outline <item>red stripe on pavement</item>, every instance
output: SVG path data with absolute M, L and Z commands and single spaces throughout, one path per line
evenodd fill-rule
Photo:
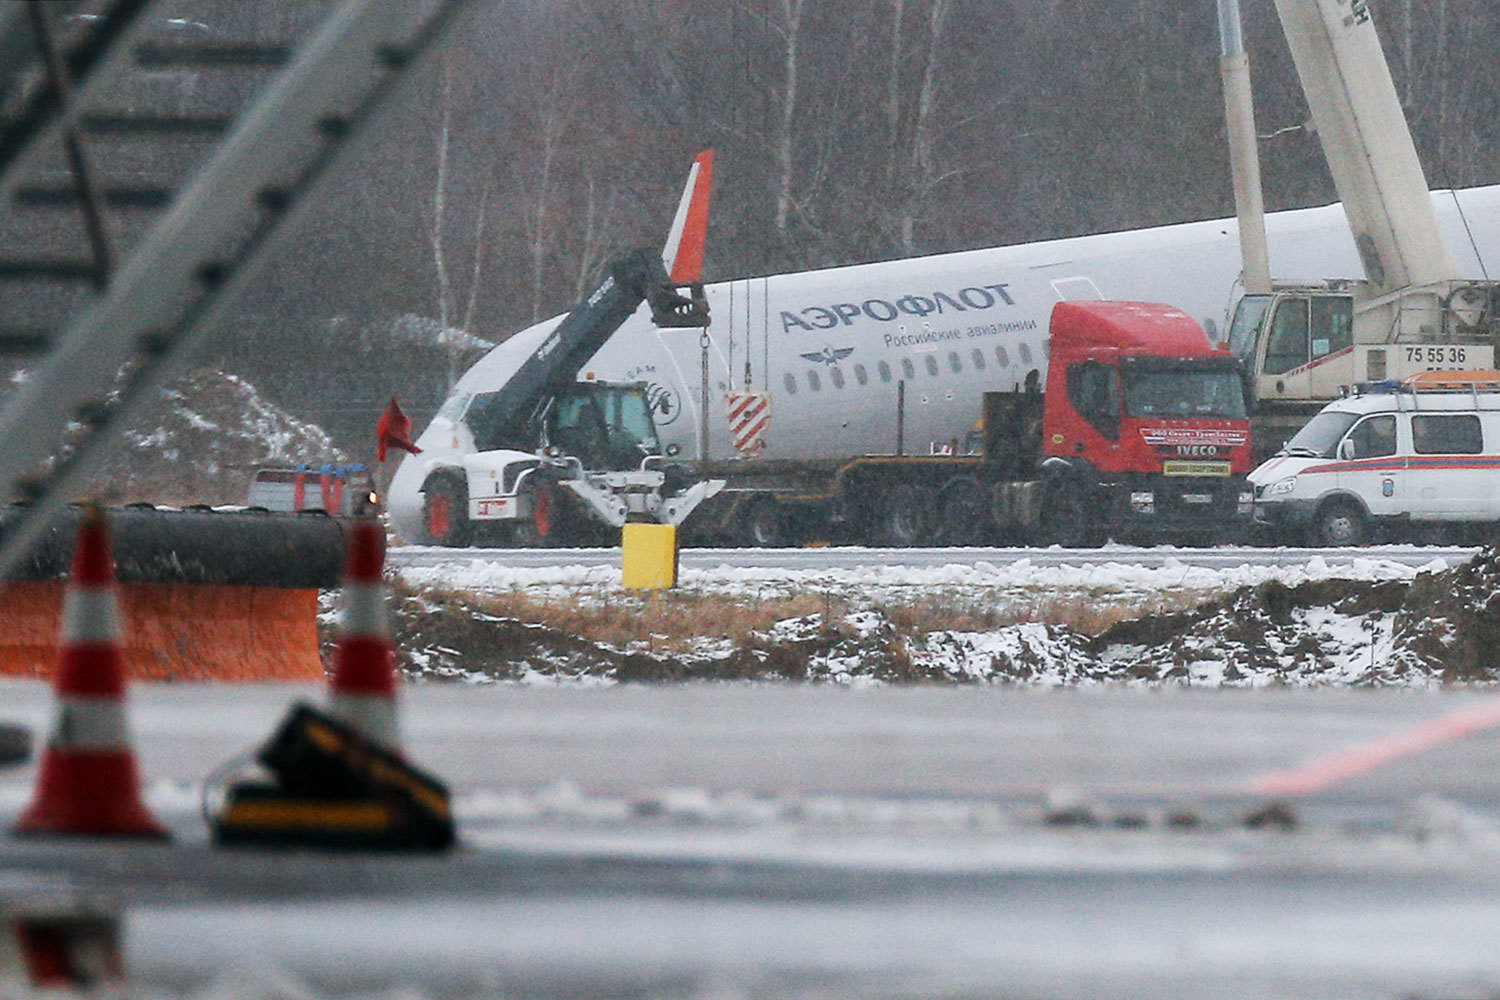
M 1462 709 L 1398 732 L 1336 752 L 1298 767 L 1261 776 L 1251 786 L 1256 794 L 1296 796 L 1315 793 L 1393 762 L 1487 729 L 1500 725 L 1500 699 L 1491 699 L 1481 704 Z

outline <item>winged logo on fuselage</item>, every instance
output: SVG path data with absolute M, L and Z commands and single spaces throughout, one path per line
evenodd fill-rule
M 822 362 L 830 366 L 834 365 L 854 352 L 854 347 L 847 347 L 835 349 L 825 345 L 821 351 L 801 354 L 802 359 L 814 362 Z

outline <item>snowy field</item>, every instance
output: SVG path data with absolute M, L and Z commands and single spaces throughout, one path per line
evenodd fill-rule
M 1458 561 L 1449 554 L 1423 559 L 1409 546 L 1372 547 L 1346 559 L 1331 560 L 1320 554 L 1286 562 L 1281 550 L 1245 550 L 1245 562 L 1228 566 L 1197 566 L 1191 552 L 1114 546 L 1080 555 L 1073 561 L 1055 549 L 1006 561 L 977 558 L 960 549 L 948 550 L 952 560 L 934 566 L 882 565 L 879 550 L 838 550 L 829 567 L 743 565 L 729 553 L 716 566 L 712 551 L 699 551 L 679 575 L 680 591 L 748 598 L 827 592 L 873 601 L 934 592 L 981 596 L 997 601 L 1030 598 L 1037 594 L 1082 594 L 1145 598 L 1177 593 L 1220 594 L 1274 580 L 1291 587 L 1312 580 L 1406 581 L 1423 572 L 1442 572 Z M 524 565 L 448 550 L 406 548 L 402 553 L 442 555 L 447 560 L 437 565 L 404 565 L 397 571 L 404 582 L 416 588 L 436 587 L 480 593 L 499 593 L 522 590 L 541 599 L 604 600 L 623 594 L 618 563 L 600 565 L 598 560 L 570 561 L 568 552 L 555 553 L 551 566 Z
M 814 552 L 794 553 L 780 566 L 764 558 L 698 551 L 680 573 L 679 587 L 663 597 L 622 590 L 619 569 L 600 552 L 572 561 L 568 552 L 551 553 L 553 564 L 522 563 L 500 555 L 406 552 L 395 573 L 418 597 L 409 611 L 408 654 L 415 675 L 477 682 L 606 683 L 621 679 L 772 678 L 842 683 L 959 682 L 1063 686 L 1102 683 L 1236 687 L 1354 685 L 1428 686 L 1458 679 L 1448 664 L 1435 658 L 1453 643 L 1460 625 L 1451 612 L 1400 599 L 1418 581 L 1441 581 L 1474 558 L 1459 549 L 1429 556 L 1411 547 L 1370 548 L 1333 556 L 1276 550 L 1141 550 L 1122 547 L 1085 553 L 1046 550 L 1001 560 L 986 552 L 927 553 L 921 559 L 870 550 L 833 550 L 821 567 Z M 802 607 L 747 634 L 726 635 L 707 624 L 687 638 L 663 633 L 625 639 L 588 633 L 586 622 L 604 608 L 645 616 L 667 606 L 789 607 L 800 598 Z M 553 631 L 534 630 L 506 643 L 505 658 L 455 644 L 434 621 L 437 594 L 470 609 L 475 622 L 519 619 L 540 607 Z

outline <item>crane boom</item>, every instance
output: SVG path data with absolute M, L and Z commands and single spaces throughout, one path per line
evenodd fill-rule
M 504 447 L 529 449 L 539 407 L 576 379 L 579 371 L 644 301 L 650 305 L 655 323 L 663 327 L 705 327 L 708 322 L 705 302 L 679 294 L 671 284 L 660 258 L 649 250 L 639 250 L 612 258 L 598 287 L 566 315 L 499 391 L 482 395 L 471 405 L 468 417 L 483 450 Z
M 1440 238 L 1426 179 L 1373 22 L 1369 0 L 1275 0 L 1279 16 L 1339 198 L 1343 204 L 1373 292 L 1379 293 L 1454 279 L 1460 271 Z

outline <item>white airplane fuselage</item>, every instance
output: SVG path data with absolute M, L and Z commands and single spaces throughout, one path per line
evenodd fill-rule
M 1045 383 L 1048 325 L 1053 304 L 1068 299 L 1111 299 L 1161 302 L 1182 309 L 1202 322 L 1214 341 L 1225 340 L 1241 266 L 1236 222 L 1225 219 L 714 283 L 706 286 L 712 319 L 703 347 L 695 330 L 657 329 L 644 305 L 585 366 L 583 377 L 647 383 L 663 445 L 676 444 L 686 459 L 700 457 L 703 352 L 709 365 L 707 458 L 736 457 L 724 406 L 728 391 L 747 389 L 769 393 L 771 417 L 757 461 L 830 459 L 895 452 L 898 432 L 898 383 L 905 381 L 904 448 L 910 454 L 966 437 L 980 416 L 983 392 L 1014 388 L 1034 369 Z M 405 457 L 387 493 L 393 524 L 408 537 L 420 537 L 423 483 L 432 468 L 453 464 L 474 446 L 460 418 L 468 395 L 500 386 L 561 318 L 555 317 L 516 333 L 467 372 L 417 442 L 425 450 Z M 1268 214 L 1266 221 L 1273 273 L 1279 281 L 1363 277 L 1341 205 Z M 1432 195 L 1443 234 L 1465 277 L 1483 278 L 1486 264 L 1500 273 L 1500 185 Z

